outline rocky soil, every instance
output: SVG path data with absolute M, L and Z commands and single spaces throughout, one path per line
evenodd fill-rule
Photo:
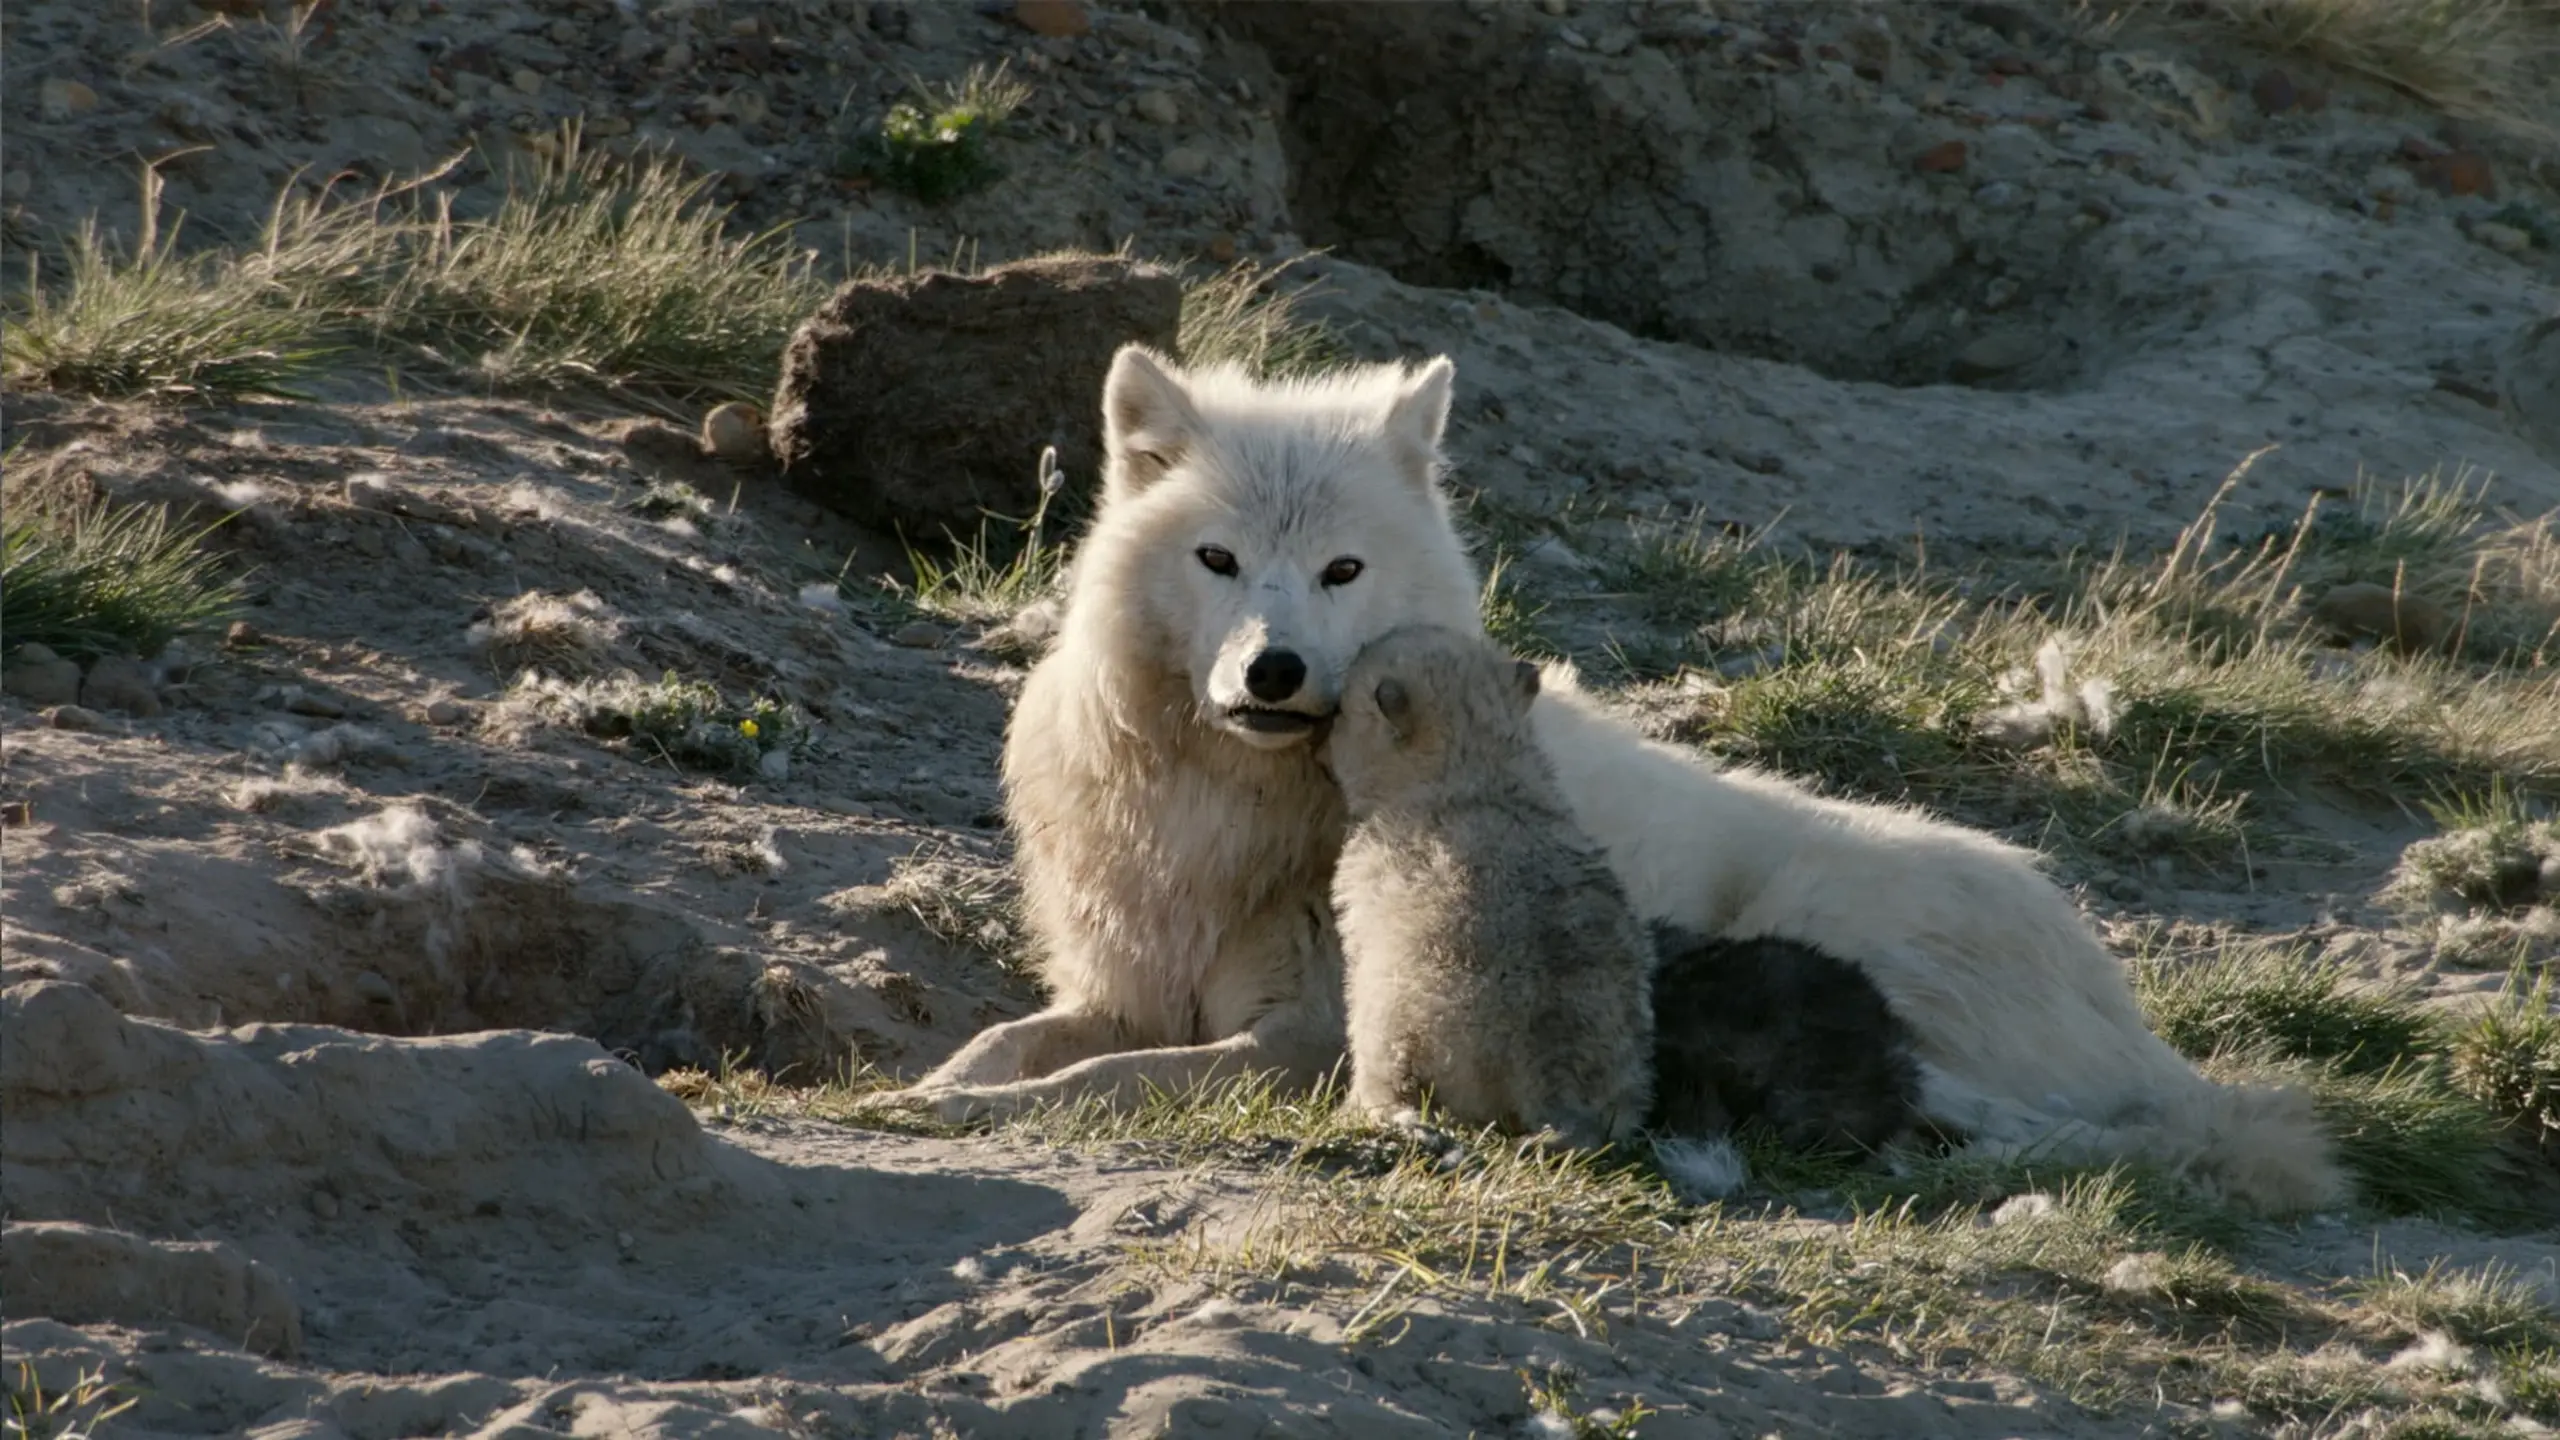
M 100 495 L 240 511 L 216 542 L 255 570 L 247 622 L 128 674 L 4 698 L 5 1350 L 55 1387 L 96 1366 L 141 1399 L 108 1434 L 1502 1435 L 1529 1422 L 1518 1370 L 1568 1363 L 1595 1393 L 1652 1406 L 1643 1434 L 2154 1434 L 2176 1417 L 2092 1415 L 2013 1377 L 1923 1372 L 1881 1351 L 1805 1346 L 1752 1306 L 1684 1317 L 1633 1304 L 1602 1338 L 1515 1307 L 1424 1304 L 1394 1346 L 1347 1343 L 1357 1297 L 1132 1273 L 1130 1241 L 1232 1234 L 1255 1210 L 1250 1169 L 693 1110 L 648 1079 L 675 1067 L 915 1071 L 1038 999 L 962 902 L 1002 880 L 995 760 L 1017 664 L 892 596 L 901 550 L 750 469 L 671 453 L 654 421 L 584 401 L 505 399 L 350 365 L 309 398 L 198 411 L 12 395 L 5 415 L 10 495 Z M 2281 524 L 2359 477 L 2473 466 L 2520 514 L 2560 507 L 2560 236 L 2560 162 L 2548 148 L 2446 123 L 2383 89 L 2168 27 L 2104 29 L 2032 9 L 1594 3 L 1072 5 L 331 0 L 297 23 L 287 7 L 24 0 L 5 17 L 8 264 L 87 213 L 130 228 L 138 162 L 156 160 L 192 243 L 246 243 L 280 185 L 410 173 L 477 141 L 454 181 L 463 211 L 493 203 L 492 159 L 570 115 L 607 143 L 663 142 L 710 172 L 748 225 L 785 225 L 831 269 L 1120 245 L 1171 258 L 1278 260 L 1355 353 L 1457 358 L 1456 481 L 1504 514 L 1593 516 L 1590 529 L 1538 535 L 1519 563 L 1560 594 L 1584 589 L 1613 519 L 1692 510 L 1797 543 L 1994 557 L 2166 539 L 2255 450 L 2229 529 Z M 595 671 L 673 672 L 797 705 L 806 726 L 735 773 L 592 737 L 507 687 L 522 647 L 564 642 Z M 2262 933 L 2378 940 L 2374 889 L 2419 822 L 2376 811 L 2305 817 L 2352 856 L 2284 872 L 2092 891 L 2101 921 L 2221 921 Z M 840 153 L 909 84 L 1001 61 L 1033 87 L 988 190 L 929 207 L 847 175 Z M 2491 1241 L 2430 1225 L 2329 1223 L 2277 1247 L 2304 1274 L 2497 1255 L 2560 1288 L 2560 1232 Z M 716 503 L 672 512 L 646 497 L 680 479 Z

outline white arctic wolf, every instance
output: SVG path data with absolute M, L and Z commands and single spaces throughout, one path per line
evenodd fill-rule
M 1106 382 L 1104 496 L 1076 560 L 1053 644 L 1029 675 L 1008 730 L 1003 777 L 1028 911 L 1051 1008 L 984 1031 L 907 1093 L 949 1119 L 1007 1113 L 1038 1101 L 1096 1096 L 1115 1104 L 1248 1069 L 1312 1084 L 1340 1060 L 1344 1043 L 1341 957 L 1328 890 L 1346 819 L 1315 755 L 1349 663 L 1368 640 L 1415 621 L 1481 633 L 1477 578 L 1452 525 L 1437 475 L 1455 368 L 1446 358 L 1269 384 L 1228 368 L 1192 373 L 1136 345 L 1121 350 Z M 1824 799 L 1770 774 L 1724 769 L 1642 735 L 1579 690 L 1570 666 L 1549 667 L 1531 719 L 1570 805 L 1644 917 L 1705 935 L 1794 939 L 1861 965 L 1916 1038 L 1926 1114 L 1995 1148 L 2152 1159 L 2269 1209 L 2324 1205 L 2344 1190 L 2306 1096 L 2292 1090 L 2214 1085 L 2148 1029 L 2122 970 L 2026 851 L 1912 811 Z

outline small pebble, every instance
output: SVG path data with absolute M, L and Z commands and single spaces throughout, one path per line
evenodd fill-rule
M 1210 163 L 1208 155 L 1197 147 L 1179 146 L 1166 152 L 1160 163 L 1163 170 L 1167 175 L 1177 179 L 1196 179 L 1206 174 Z
M 749 461 L 762 458 L 768 451 L 768 434 L 765 416 L 759 407 L 747 402 L 732 401 L 713 408 L 704 418 L 700 437 L 703 450 L 726 461 Z
M 320 692 L 297 690 L 286 701 L 285 708 L 291 713 L 310 717 L 332 719 L 341 718 L 347 713 L 344 704 L 334 696 Z
M 1912 167 L 1922 173 L 1950 173 L 1962 170 L 1967 163 L 1968 151 L 1965 141 L 1949 140 L 1932 147 L 1915 158 Z
M 428 724 L 439 726 L 451 726 L 463 723 L 470 716 L 471 708 L 468 703 L 452 696 L 440 696 L 427 703 L 422 712 Z
M 85 732 L 100 729 L 103 717 L 96 711 L 72 703 L 53 707 L 43 713 L 46 724 L 51 728 L 66 731 Z
M 947 635 L 943 628 L 929 621 L 917 620 L 906 623 L 893 632 L 889 639 L 895 645 L 908 648 L 930 649 L 940 647 Z
M 1178 123 L 1180 116 L 1178 104 L 1172 95 L 1160 90 L 1148 90 L 1140 93 L 1133 98 L 1133 111 L 1140 117 L 1156 124 L 1169 126 Z

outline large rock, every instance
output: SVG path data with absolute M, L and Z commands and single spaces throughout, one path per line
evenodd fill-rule
M 973 535 L 983 513 L 1026 516 L 1037 501 L 1037 464 L 1042 447 L 1055 444 L 1069 479 L 1088 483 L 1101 461 L 1100 396 L 1110 359 L 1121 344 L 1139 340 L 1171 351 L 1177 338 L 1181 305 L 1179 282 L 1166 270 L 1121 258 L 1070 256 L 1016 262 L 973 276 L 944 273 L 849 282 L 797 330 L 786 352 L 771 418 L 771 447 L 793 489 L 864 524 L 897 528 L 916 541 Z

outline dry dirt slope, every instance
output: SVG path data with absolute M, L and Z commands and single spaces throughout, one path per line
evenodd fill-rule
M 1556 1371 L 1579 1375 L 1577 1407 L 1647 1405 L 1641 1434 L 2075 1435 L 2276 1423 L 2145 1398 L 2102 1415 L 2008 1365 L 1820 1329 L 1800 1290 L 1734 1281 L 1731 1299 L 1621 1286 L 1579 1310 L 1522 1285 L 1489 1300 L 1336 1264 L 1272 1271 L 1257 1219 L 1296 1226 L 1268 1152 L 903 1135 L 760 1111 L 743 1090 L 698 1091 L 707 1120 L 644 1078 L 682 1066 L 925 1065 L 978 1025 L 1031 1004 L 975 899 L 1003 859 L 992 776 L 1012 667 L 872 586 L 896 552 L 763 485 L 624 443 L 632 417 L 596 402 L 497 400 L 412 372 L 394 395 L 372 361 L 327 375 L 312 398 L 191 412 L 13 394 L 7 413 L 10 498 L 82 492 L 240 510 L 218 543 L 256 568 L 250 636 L 171 657 L 161 715 L 60 731 L 15 697 L 6 716 L 6 1351 L 58 1394 L 89 1368 L 139 1402 L 105 1427 L 127 1433 L 1505 1434 L 1526 1426 Z M 974 238 L 986 260 L 1066 243 L 1278 257 L 1329 244 L 1320 308 L 1362 355 L 1451 352 L 1462 368 L 1454 454 L 1559 635 L 1587 661 L 1687 641 L 1622 585 L 1628 517 L 1691 508 L 1805 541 L 2021 556 L 2127 532 L 2157 544 L 2259 445 L 2229 528 L 2290 520 L 2319 488 L 2470 462 L 2521 512 L 2560 504 L 2560 439 L 2533 427 L 2559 357 L 2552 249 L 2491 244 L 2508 205 L 2555 207 L 2547 164 L 2348 81 L 2319 112 L 2258 113 L 2253 55 L 1981 8 L 1893 11 L 1880 43 L 1858 14 L 1667 6 L 1101 9 L 1086 37 L 1048 40 L 962 6 L 341 4 L 325 32 L 252 19 L 193 36 L 171 7 L 13 6 L 1 103 L 12 257 L 88 209 L 127 214 L 126 156 L 210 146 L 167 167 L 197 241 L 241 237 L 294 164 L 406 165 L 532 118 L 582 113 L 667 138 L 826 255 L 884 261 Z M 2396 808 L 2326 798 L 2282 820 L 2326 837 L 2254 885 L 2245 865 L 2065 863 L 2113 923 L 2205 921 L 2314 940 L 2457 997 L 2498 977 L 2447 965 L 2373 899 L 2401 844 L 2428 828 Z M 774 771 L 719 775 L 563 726 L 507 687 L 525 595 L 579 597 L 587 667 L 680 675 L 796 703 L 813 725 Z M 1002 56 L 1035 85 L 997 186 L 941 210 L 823 178 L 839 107 L 864 120 L 906 80 Z M 2249 1239 L 2251 1266 L 2309 1286 L 2438 1255 L 2554 1276 L 2555 1238 L 2353 1218 Z M 2497 199 L 2429 190 L 2407 138 L 2477 146 L 2503 183 Z M 1345 56 L 1390 53 L 1367 26 L 1415 26 L 1449 78 L 1418 86 Z M 645 503 L 673 478 L 709 496 L 707 511 Z

